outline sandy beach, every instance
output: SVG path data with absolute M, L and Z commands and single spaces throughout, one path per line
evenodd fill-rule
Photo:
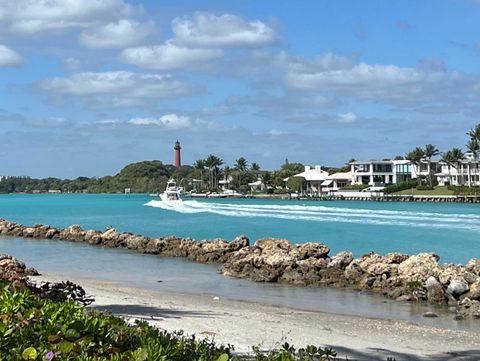
M 96 298 L 92 306 L 101 310 L 107 310 L 131 320 L 142 319 L 162 329 L 170 331 L 183 330 L 188 334 L 195 334 L 200 337 L 214 338 L 218 343 L 235 345 L 235 351 L 241 353 L 249 352 L 252 345 L 257 345 L 266 350 L 278 347 L 285 341 L 298 347 L 310 344 L 334 347 L 340 356 L 358 360 L 385 360 L 389 357 L 394 357 L 398 360 L 480 360 L 480 333 L 450 330 L 415 324 L 401 320 L 379 319 L 299 310 L 263 304 L 223 299 L 204 295 L 165 293 L 144 289 L 124 287 L 116 283 L 92 279 L 77 279 L 69 277 L 70 280 L 83 286 L 87 292 Z M 62 275 L 45 274 L 32 279 L 51 281 L 66 280 Z

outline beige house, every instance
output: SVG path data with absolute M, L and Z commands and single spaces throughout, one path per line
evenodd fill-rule
M 327 178 L 329 175 L 329 173 L 321 169 L 321 165 L 316 165 L 315 167 L 305 166 L 305 170 L 301 173 L 294 175 L 294 177 L 304 177 L 307 183 L 306 188 L 306 194 L 320 194 L 322 186 L 321 185 Z
M 321 184 L 322 188 L 322 193 L 326 193 L 330 194 L 334 193 L 352 182 L 353 172 L 339 172 L 328 176 Z

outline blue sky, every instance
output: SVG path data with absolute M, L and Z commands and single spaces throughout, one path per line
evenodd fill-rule
M 194 1 L 60 0 L 0 0 L 0 174 L 68 177 L 113 175 L 128 163 L 150 158 L 172 163 L 174 140 L 181 140 L 183 162 L 190 163 L 214 153 L 231 166 L 240 155 L 266 169 L 278 168 L 286 158 L 307 164 L 341 165 L 350 159 L 386 158 L 405 154 L 414 147 L 432 143 L 443 151 L 464 145 L 467 141 L 465 133 L 480 120 L 480 1 L 469 0 L 417 1 Z

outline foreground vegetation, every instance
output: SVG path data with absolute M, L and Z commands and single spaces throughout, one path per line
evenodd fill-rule
M 147 360 L 178 361 L 194 360 L 201 361 L 255 360 L 262 361 L 293 361 L 334 360 L 336 356 L 335 350 L 312 346 L 297 350 L 288 344 L 284 344 L 281 349 L 265 354 L 255 347 L 251 356 L 240 358 L 232 355 L 233 346 L 220 346 L 209 340 L 198 340 L 193 336 L 187 337 L 181 332 L 170 333 L 166 331 L 161 331 L 144 322 L 136 321 L 132 326 L 121 318 L 93 310 L 87 310 L 81 305 L 72 300 L 53 301 L 49 299 L 42 299 L 33 295 L 27 290 L 16 290 L 9 284 L 2 289 L 0 296 L 0 360 L 80 360 L 143 361 Z

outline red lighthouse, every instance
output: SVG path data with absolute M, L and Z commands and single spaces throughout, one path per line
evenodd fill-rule
M 175 142 L 174 151 L 174 166 L 176 167 L 180 167 L 181 165 L 181 158 L 180 151 L 181 149 L 179 141 L 178 140 Z

